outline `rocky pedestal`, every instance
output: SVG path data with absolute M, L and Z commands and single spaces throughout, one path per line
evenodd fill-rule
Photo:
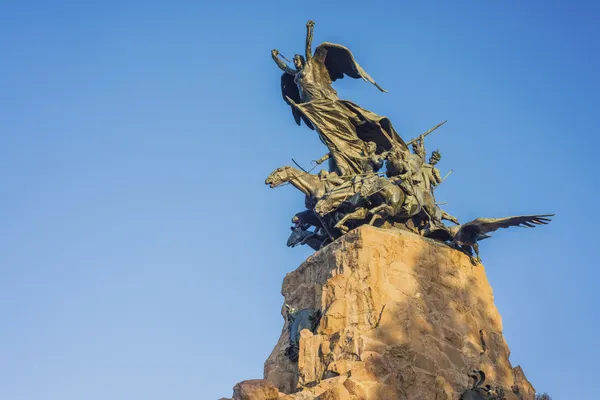
M 380 229 L 364 226 L 351 232 L 307 259 L 300 267 L 285 277 L 282 290 L 286 303 L 297 309 L 313 308 L 322 310 L 323 315 L 315 334 L 306 329 L 301 332 L 298 361 L 292 362 L 285 353 L 290 341 L 286 322 L 279 340 L 265 364 L 263 376 L 279 390 L 278 398 L 289 400 L 322 399 L 387 400 L 400 399 L 457 399 L 474 382 L 467 375 L 474 370 L 483 371 L 487 377 L 486 384 L 503 389 L 506 399 L 534 400 L 535 393 L 520 367 L 513 368 L 509 360 L 510 352 L 502 334 L 502 320 L 494 304 L 492 292 L 482 265 L 473 266 L 467 256 L 442 244 L 405 231 Z M 262 400 L 262 397 L 248 397 L 243 400 Z

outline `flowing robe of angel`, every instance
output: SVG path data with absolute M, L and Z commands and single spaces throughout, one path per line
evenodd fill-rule
M 288 67 L 274 54 L 273 58 L 284 72 L 281 79 L 282 93 L 285 101 L 291 106 L 294 117 L 298 125 L 303 121 L 310 128 L 317 131 L 322 142 L 328 147 L 330 154 L 330 171 L 342 176 L 350 176 L 363 173 L 362 162 L 366 142 L 371 141 L 377 143 L 377 155 L 397 145 L 406 148 L 406 145 L 394 129 L 390 121 L 349 101 L 339 99 L 336 91 L 331 87 L 332 82 L 347 75 L 356 79 L 360 78 L 375 85 L 379 89 L 383 91 L 355 60 L 350 50 L 343 46 L 331 43 L 323 43 L 316 48 L 314 56 L 310 55 L 310 43 L 313 31 L 309 28 L 306 53 L 306 59 L 301 68 L 294 70 Z

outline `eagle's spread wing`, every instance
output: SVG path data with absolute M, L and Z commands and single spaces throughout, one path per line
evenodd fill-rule
M 478 233 L 483 234 L 493 232 L 500 228 L 507 228 L 512 226 L 527 227 L 535 227 L 536 225 L 547 224 L 551 221 L 551 217 L 555 214 L 547 214 L 543 215 L 536 215 L 516 216 L 501 218 L 478 218 L 462 226 L 461 229 L 477 230 Z
M 301 103 L 300 93 L 296 84 L 294 80 L 294 76 L 287 73 L 283 73 L 281 77 L 281 85 L 282 95 L 284 100 L 291 108 L 293 116 L 297 124 L 300 125 L 300 121 L 303 120 L 310 129 L 314 129 L 312 123 L 295 107 L 290 103 L 289 99 L 297 103 Z
M 341 79 L 346 75 L 356 79 L 360 78 L 375 85 L 380 91 L 385 92 L 361 67 L 356 61 L 349 49 L 344 46 L 337 44 L 325 42 L 318 46 L 315 51 L 314 58 L 319 63 L 324 66 L 328 73 L 331 81 Z

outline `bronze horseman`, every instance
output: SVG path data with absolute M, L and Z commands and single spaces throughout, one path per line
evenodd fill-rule
M 375 114 L 347 100 L 340 100 L 331 85 L 333 81 L 342 78 L 346 75 L 356 79 L 360 78 L 375 85 L 379 90 L 384 91 L 357 63 L 349 49 L 341 45 L 326 42 L 318 46 L 312 56 L 311 49 L 313 36 L 314 22 L 310 21 L 306 25 L 307 31 L 305 57 L 298 54 L 293 57 L 295 69 L 291 68 L 279 58 L 279 51 L 273 49 L 271 53 L 274 61 L 284 72 L 281 78 L 281 87 L 284 100 L 291 106 L 293 115 L 298 125 L 302 119 L 308 127 L 317 131 L 322 142 L 328 147 L 330 155 L 330 170 L 342 176 L 362 173 L 361 164 L 367 141 L 376 143 L 378 153 L 388 150 L 394 145 L 406 146 L 387 118 Z

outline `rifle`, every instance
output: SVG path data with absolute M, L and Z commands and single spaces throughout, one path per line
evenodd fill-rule
M 421 140 L 429 134 L 447 122 L 447 120 L 445 120 L 432 128 L 418 137 L 413 139 L 406 144 L 409 145 L 410 145 L 419 140 Z

